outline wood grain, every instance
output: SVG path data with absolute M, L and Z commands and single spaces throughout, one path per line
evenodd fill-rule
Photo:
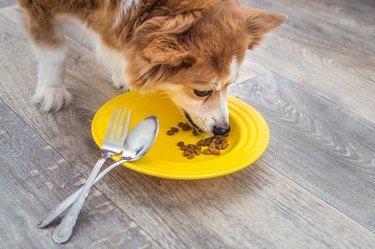
M 15 0 L 0 0 L 0 8 L 6 7 L 12 5 L 16 4 L 18 2 Z
M 0 190 L 0 224 L 0 248 L 61 248 L 52 242 L 51 229 L 40 230 L 35 227 L 38 221 L 53 207 L 84 183 L 84 178 L 68 162 L 43 140 L 18 116 L 0 99 Z M 160 248 L 157 244 L 128 217 L 106 197 L 99 191 L 95 189 L 88 199 L 80 216 L 72 239 L 63 248 Z
M 262 160 L 324 200 L 331 205 L 337 208 L 373 231 L 375 231 L 375 204 L 374 200 L 375 192 L 375 125 L 332 104 L 324 99 L 317 97 L 302 89 L 296 84 L 276 74 L 268 74 L 243 83 L 231 88 L 231 93 L 246 101 L 260 111 L 267 118 L 271 131 L 271 140 L 269 148 Z
M 142 175 L 120 167 L 110 174 L 96 187 L 148 234 L 164 248 L 301 248 L 371 248 L 375 242 L 375 237 L 373 233 L 293 182 L 263 162 L 260 161 L 251 167 L 230 176 L 201 181 L 178 181 L 159 179 Z M 95 112 L 105 101 L 114 96 L 116 92 L 106 82 L 105 72 L 92 61 L 94 57 L 89 50 L 71 40 L 69 44 L 72 49 L 71 57 L 67 65 L 67 82 L 76 99 L 71 106 L 60 112 L 47 115 L 41 114 L 34 106 L 28 105 L 28 99 L 32 93 L 35 80 L 35 64 L 23 33 L 15 15 L 4 16 L 0 10 L 0 89 L 0 97 L 29 125 L 74 168 L 87 177 L 99 153 L 91 138 L 90 129 L 91 120 Z M 88 221 L 82 220 L 81 227 L 91 227 Z M 102 227 L 99 221 L 95 221 L 97 226 Z M 41 149 L 36 144 L 34 148 Z
M 375 76 L 374 72 L 375 64 L 375 47 L 374 43 L 375 35 L 375 14 L 375 2 L 358 2 L 336 0 L 332 1 L 299 1 L 285 0 L 281 1 L 261 0 L 255 0 L 250 2 L 253 7 L 268 9 L 283 12 L 289 16 L 288 20 L 278 29 L 268 34 L 264 42 L 252 54 L 253 61 L 270 70 L 286 77 L 317 94 L 322 96 L 375 123 Z

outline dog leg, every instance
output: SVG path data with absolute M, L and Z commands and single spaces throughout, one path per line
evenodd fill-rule
M 113 49 L 109 48 L 102 43 L 99 37 L 96 37 L 96 43 L 95 50 L 97 55 L 99 59 L 107 68 L 112 74 L 112 79 L 114 86 L 122 92 L 130 91 L 129 85 L 126 78 L 125 71 L 127 64 L 121 53 Z
M 65 64 L 67 48 L 64 37 L 62 33 L 62 29 L 56 21 L 54 16 L 49 12 L 40 11 L 44 8 L 37 8 L 33 5 L 25 5 L 27 16 L 27 27 L 35 52 L 36 57 L 38 61 L 38 81 L 35 93 L 32 99 L 34 103 L 40 104 L 41 110 L 45 112 L 56 111 L 62 108 L 64 104 L 69 104 L 72 98 L 71 95 L 66 89 L 64 82 Z

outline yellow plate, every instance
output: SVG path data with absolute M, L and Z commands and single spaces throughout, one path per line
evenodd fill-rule
M 135 92 L 127 92 L 112 99 L 99 109 L 94 118 L 92 124 L 92 131 L 93 137 L 97 145 L 101 148 L 104 138 L 113 110 L 116 105 L 126 107 L 132 109 L 132 116 L 130 128 L 134 127 L 137 123 L 147 116 L 154 115 L 158 117 L 160 121 L 160 127 L 159 134 L 151 150 L 142 158 L 136 162 L 124 163 L 124 167 L 146 174 L 162 178 L 181 179 L 187 180 L 209 178 L 226 175 L 242 169 L 248 166 L 257 160 L 264 152 L 268 145 L 270 135 L 268 127 L 266 122 L 260 113 L 246 103 L 240 100 L 230 96 L 228 101 L 231 130 L 228 140 L 229 145 L 227 149 L 222 151 L 221 156 L 209 155 L 201 155 L 190 160 L 182 156 L 182 152 L 176 145 L 178 141 L 183 141 L 186 143 L 196 143 L 199 139 L 209 136 L 203 134 L 197 137 L 193 136 L 190 132 L 180 131 L 173 136 L 166 135 L 166 133 L 172 126 L 177 127 L 177 123 L 182 121 L 185 122 L 185 118 L 178 109 L 164 93 L 153 93 L 141 95 Z

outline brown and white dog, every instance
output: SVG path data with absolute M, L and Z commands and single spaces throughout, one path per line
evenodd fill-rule
M 253 49 L 267 32 L 280 25 L 287 17 L 278 13 L 241 7 L 238 0 L 32 0 L 19 0 L 27 15 L 27 29 L 34 46 L 39 65 L 38 85 L 33 100 L 40 105 L 43 111 L 55 111 L 71 101 L 71 96 L 64 84 L 64 73 L 66 54 L 65 40 L 62 31 L 62 23 L 70 16 L 84 23 L 86 27 L 95 33 L 96 50 L 110 68 L 115 86 L 121 88 L 139 90 L 161 89 L 167 92 L 176 105 L 181 108 L 189 122 L 196 128 L 216 134 L 222 134 L 229 131 L 229 125 L 227 101 L 227 86 L 236 80 L 239 68 L 244 58 L 246 49 Z

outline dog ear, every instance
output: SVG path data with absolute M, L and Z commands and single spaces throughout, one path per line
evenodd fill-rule
M 169 65 L 173 67 L 176 67 L 181 65 L 190 66 L 194 64 L 196 60 L 194 56 L 179 42 L 177 37 L 173 35 L 163 35 L 155 37 L 148 45 L 143 50 L 143 56 L 150 64 L 155 65 Z
M 174 67 L 182 65 L 190 66 L 195 62 L 195 58 L 182 43 L 179 38 L 183 37 L 183 33 L 189 29 L 197 21 L 201 18 L 203 12 L 196 10 L 194 10 L 177 14 L 165 16 L 157 16 L 143 23 L 136 31 L 134 35 L 135 36 L 137 46 L 142 53 L 143 58 L 151 64 L 154 65 L 169 65 Z
M 251 39 L 248 45 L 248 49 L 252 49 L 259 44 L 265 34 L 282 24 L 287 18 L 287 16 L 283 14 L 275 12 L 269 11 L 260 10 L 256 9 L 244 8 L 242 10 L 245 20 L 246 31 L 250 35 Z
M 206 3 L 197 2 L 195 5 L 190 1 L 185 1 L 186 8 L 180 10 L 173 13 L 165 13 L 165 15 L 156 16 L 144 22 L 137 28 L 132 36 L 132 42 L 136 52 L 146 63 L 138 63 L 141 67 L 134 69 L 135 81 L 140 89 L 147 89 L 154 85 L 158 82 L 162 82 L 166 79 L 173 76 L 182 69 L 190 67 L 196 62 L 196 57 L 190 52 L 188 44 L 183 41 L 185 34 L 202 16 L 205 10 L 210 6 Z M 211 1 L 207 1 L 211 4 Z

